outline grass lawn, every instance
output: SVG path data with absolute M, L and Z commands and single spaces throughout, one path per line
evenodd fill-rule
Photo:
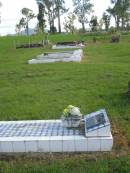
M 68 35 L 56 35 L 49 38 L 52 42 L 77 40 L 81 39 L 87 41 L 87 45 L 84 49 L 84 57 L 82 63 L 59 63 L 31 65 L 26 64 L 28 60 L 43 52 L 50 51 L 44 48 L 19 49 L 15 49 L 13 45 L 14 41 L 21 42 L 25 42 L 29 39 L 26 37 L 0 37 L 0 120 L 48 119 L 60 118 L 62 110 L 69 104 L 75 105 L 81 108 L 83 114 L 89 113 L 97 110 L 101 108 L 106 108 L 113 125 L 113 134 L 115 134 L 118 141 L 120 141 L 120 137 L 126 141 L 122 142 L 114 148 L 114 153 L 91 155 L 86 154 L 67 157 L 62 155 L 60 159 L 51 155 L 46 159 L 41 158 L 40 160 L 29 158 L 30 159 L 25 158 L 12 160 L 7 158 L 0 162 L 2 173 L 8 172 L 10 173 L 14 172 L 23 173 L 33 172 L 42 173 L 60 173 L 62 172 L 67 173 L 72 172 L 79 173 L 92 172 L 107 173 L 130 172 L 130 159 L 129 155 L 130 135 L 130 97 L 128 97 L 126 93 L 128 89 L 128 81 L 130 81 L 130 44 L 128 41 L 130 36 L 122 36 L 121 42 L 117 44 L 111 44 L 108 40 L 109 36 L 102 37 L 98 36 L 96 44 L 92 43 L 92 36 L 74 35 L 76 36 Z M 41 39 L 41 36 L 35 36 L 30 38 L 33 41 L 37 41 Z M 127 147 L 127 152 L 125 148 L 125 147 Z

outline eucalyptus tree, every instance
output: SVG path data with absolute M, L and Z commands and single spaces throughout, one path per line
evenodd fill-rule
M 61 15 L 62 15 L 68 11 L 68 10 L 65 6 L 65 1 L 63 0 L 55 0 L 55 12 L 56 16 L 58 19 L 58 30 L 60 34 L 61 32 L 61 17 L 60 19 Z
M 55 33 L 56 30 L 54 25 L 54 21 L 56 18 L 56 13 L 55 0 L 47 0 L 45 4 L 47 17 L 48 17 L 48 22 L 50 27 L 50 31 L 51 33 Z
M 25 27 L 26 29 L 27 35 L 29 35 L 29 21 L 35 17 L 35 16 L 32 10 L 27 8 L 23 8 L 21 11 L 21 13 L 22 13 L 24 17 L 22 17 L 21 21 L 20 19 L 21 26 Z
M 74 25 L 74 22 L 76 18 L 75 14 L 71 13 L 70 12 L 66 18 L 65 16 L 65 22 L 63 23 L 64 25 L 64 30 L 65 28 L 66 32 L 70 32 L 72 35 L 76 29 Z
M 105 30 L 108 31 L 110 24 L 110 22 L 111 16 L 104 12 L 102 18 L 103 22 L 105 26 Z
M 117 29 L 119 29 L 120 19 L 118 11 L 119 11 L 117 6 L 112 7 L 114 8 L 110 8 L 110 7 L 106 10 L 110 15 L 114 17 L 115 21 L 115 25 Z
M 55 2 L 55 0 L 36 0 L 37 4 L 38 4 L 39 12 L 37 16 L 37 18 L 39 22 L 39 27 L 44 33 L 45 21 L 46 23 L 45 18 L 47 15 L 49 26 L 50 24 L 50 31 L 52 31 L 53 33 L 54 27 L 54 21 L 56 17 L 55 12 L 55 5 L 56 7 Z
M 90 25 L 92 31 L 97 31 L 98 23 L 97 16 L 92 16 L 90 22 L 89 26 Z
M 124 29 L 126 25 L 127 20 L 129 16 L 129 12 L 128 12 L 130 5 L 130 0 L 122 0 L 120 3 L 120 11 L 121 25 L 122 29 Z
M 90 0 L 73 0 L 74 10 L 74 12 L 78 18 L 78 20 L 82 25 L 82 29 L 84 33 L 85 31 L 85 23 L 89 22 L 88 21 L 88 19 L 87 15 L 88 15 L 92 12 L 92 8 L 93 6 L 90 2 Z
M 118 30 L 120 26 L 120 22 L 121 24 L 122 29 L 124 29 L 126 24 L 126 22 L 128 18 L 128 10 L 130 6 L 130 0 L 111 0 L 111 2 L 113 5 L 113 6 L 111 9 L 110 6 L 107 10 L 107 12 L 109 12 L 115 19 L 115 23 Z
M 19 36 L 20 33 L 22 28 L 22 24 L 21 26 L 20 22 L 16 24 L 15 28 L 16 34 L 17 32 Z
M 41 31 L 44 32 L 45 22 L 45 5 L 47 1 L 48 0 L 36 0 L 38 5 L 38 9 L 39 11 L 37 16 L 38 22 L 38 26 Z

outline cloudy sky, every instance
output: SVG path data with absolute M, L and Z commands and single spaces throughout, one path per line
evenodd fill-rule
M 0 8 L 1 14 L 1 18 L 0 31 L 0 35 L 4 35 L 8 34 L 15 33 L 15 26 L 17 22 L 18 22 L 21 17 L 21 16 L 20 12 L 22 8 L 26 7 L 32 9 L 36 15 L 38 11 L 38 9 L 37 5 L 35 1 L 36 0 L 0 0 L 1 1 L 3 5 L 1 9 Z M 110 0 L 91 0 L 91 3 L 94 4 L 94 12 L 93 14 L 98 16 L 99 20 L 100 19 L 103 13 L 110 5 Z M 72 0 L 65 0 L 66 2 L 66 7 L 69 7 L 70 11 L 72 11 Z M 38 20 L 34 19 L 30 22 L 30 27 L 35 27 L 37 23 L 37 21 Z M 79 24 L 78 26 L 80 26 Z M 57 25 L 57 22 L 56 23 Z

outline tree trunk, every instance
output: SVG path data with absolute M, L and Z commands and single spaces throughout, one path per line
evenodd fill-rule
M 84 34 L 85 32 L 85 25 L 83 21 L 82 23 L 82 28 Z
M 117 28 L 119 31 L 120 23 L 120 19 L 117 15 Z
M 55 9 L 53 4 L 52 18 L 52 23 L 53 31 L 53 35 L 55 33 L 54 30 L 55 26 L 54 22 L 55 18 Z
M 26 27 L 27 37 L 29 34 L 29 30 L 28 21 Z
M 119 23 L 120 21 L 118 16 L 115 16 L 115 22 L 117 30 L 119 29 Z
M 59 33 L 61 33 L 61 28 L 60 15 L 60 9 L 58 7 L 58 25 Z
M 121 22 L 122 26 L 122 30 L 124 30 L 125 26 L 124 17 L 122 17 Z

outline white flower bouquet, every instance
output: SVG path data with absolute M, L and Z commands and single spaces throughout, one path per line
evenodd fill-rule
M 80 123 L 82 119 L 82 115 L 79 108 L 71 105 L 70 105 L 66 108 L 65 108 L 62 114 L 61 119 L 64 127 L 66 127 L 75 128 L 80 126 Z

